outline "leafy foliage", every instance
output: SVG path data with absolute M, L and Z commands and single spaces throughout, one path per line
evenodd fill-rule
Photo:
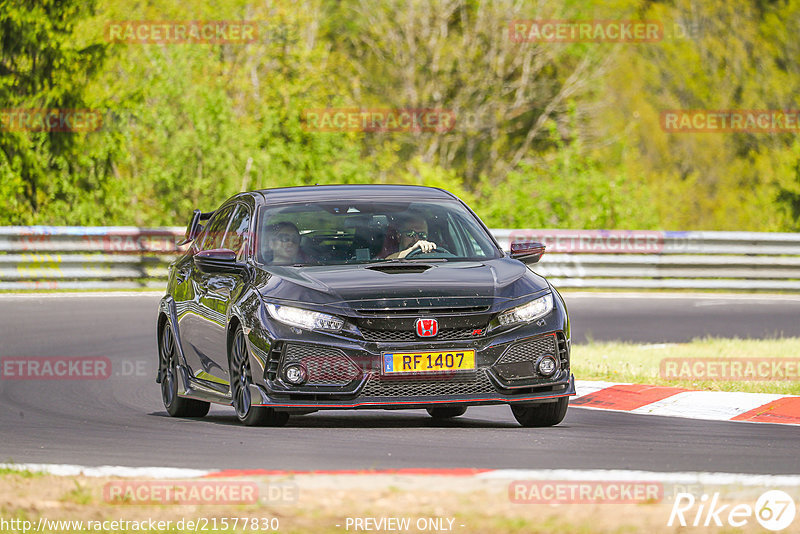
M 557 6 L 526 0 L 347 1 L 299 0 L 295 2 L 236 0 L 221 5 L 205 0 L 89 3 L 72 0 L 0 0 L 0 99 L 3 109 L 94 109 L 103 113 L 103 129 L 84 132 L 19 131 L 0 124 L 0 224 L 106 224 L 183 225 L 192 208 L 210 209 L 239 190 L 316 183 L 413 183 L 444 187 L 461 196 L 493 227 L 800 230 L 800 144 L 795 133 L 668 133 L 661 128 L 660 113 L 667 109 L 799 109 L 800 1 L 576 0 Z M 509 24 L 524 19 L 656 20 L 664 27 L 663 39 L 655 43 L 518 43 L 509 37 Z M 304 110 L 322 108 L 441 108 L 455 113 L 455 127 L 441 132 L 315 132 L 304 121 Z M 252 43 L 202 44 L 110 43 L 103 34 L 108 22 L 145 21 L 242 20 L 258 22 L 258 38 Z
M 83 92 L 86 83 L 99 69 L 105 50 L 104 43 L 82 44 L 73 38 L 74 24 L 91 12 L 92 3 L 50 0 L 17 2 L 4 0 L 0 2 L 0 99 L 5 117 L 18 110 L 51 109 L 79 109 L 88 107 Z M 43 210 L 57 217 L 65 210 L 65 205 L 101 200 L 107 174 L 101 164 L 86 166 L 87 161 L 81 157 L 86 139 L 79 135 L 65 135 L 61 132 L 19 131 L 4 126 L 0 142 L 0 223 L 35 221 Z M 91 214 L 82 211 L 82 219 L 91 220 Z

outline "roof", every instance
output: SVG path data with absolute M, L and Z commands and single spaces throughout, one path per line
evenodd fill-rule
M 335 200 L 369 198 L 408 200 L 414 199 L 439 200 L 453 200 L 455 196 L 444 190 L 430 187 L 411 185 L 360 184 L 356 185 L 323 185 L 290 187 L 270 189 L 262 189 L 253 193 L 259 193 L 266 199 L 270 201 L 284 201 Z

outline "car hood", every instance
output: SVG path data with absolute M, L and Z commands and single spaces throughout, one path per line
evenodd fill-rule
M 509 257 L 479 262 L 446 262 L 436 263 L 396 262 L 379 264 L 295 267 L 263 267 L 257 270 L 255 285 L 266 300 L 292 301 L 311 307 L 318 305 L 339 307 L 378 308 L 416 306 L 489 306 L 550 291 L 547 282 L 520 262 Z

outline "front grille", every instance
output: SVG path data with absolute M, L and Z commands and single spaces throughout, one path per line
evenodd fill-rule
M 369 341 L 386 342 L 423 341 L 434 341 L 441 340 L 446 341 L 476 339 L 484 336 L 486 332 L 486 328 L 457 328 L 441 329 L 436 336 L 428 338 L 419 338 L 414 330 L 385 330 L 361 328 L 361 332 L 365 339 Z M 479 330 L 480 334 L 476 334 Z
M 305 384 L 309 386 L 324 385 L 333 385 L 342 386 L 350 383 L 361 376 L 362 371 L 352 360 L 339 350 L 318 345 L 289 343 L 285 349 L 284 366 L 295 363 L 300 364 L 306 369 L 308 378 Z
M 544 354 L 550 354 L 556 357 L 557 353 L 554 334 L 545 336 L 517 343 L 508 348 L 496 364 L 505 364 L 525 362 L 533 362 L 540 356 Z
M 366 315 L 399 316 L 441 315 L 460 315 L 467 314 L 484 313 L 489 310 L 490 306 L 468 306 L 464 307 L 435 307 L 413 308 L 363 308 L 357 310 L 359 314 Z
M 535 367 L 535 361 L 545 354 L 549 354 L 557 358 L 556 337 L 553 333 L 544 336 L 515 343 L 508 348 L 495 364 L 493 368 L 500 377 L 508 381 L 527 380 L 541 378 Z
M 432 377 L 427 379 L 413 378 L 406 379 L 397 377 L 393 377 L 389 379 L 383 378 L 379 375 L 371 375 L 360 395 L 362 397 L 417 397 L 463 395 L 496 393 L 496 389 L 491 384 L 484 369 L 479 369 L 474 372 L 460 374 L 446 377 Z

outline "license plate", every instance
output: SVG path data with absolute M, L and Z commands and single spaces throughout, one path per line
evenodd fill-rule
M 383 374 L 440 372 L 445 371 L 475 370 L 475 350 L 452 350 L 450 351 L 420 352 L 403 352 L 383 353 L 383 364 L 382 368 Z

